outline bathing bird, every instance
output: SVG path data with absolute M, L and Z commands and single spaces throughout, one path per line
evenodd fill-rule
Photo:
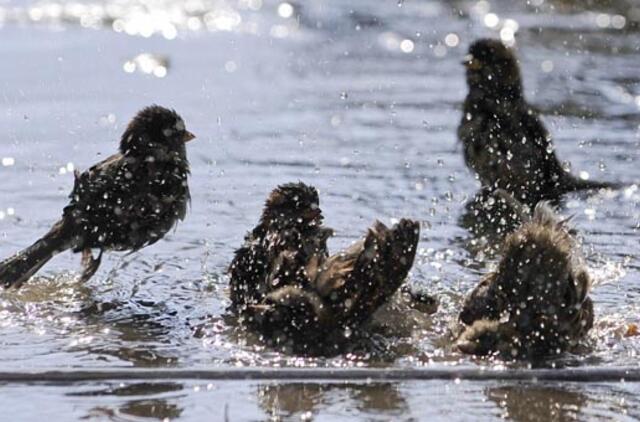
M 592 301 L 588 295 L 591 284 L 591 279 L 566 219 L 559 218 L 548 203 L 542 202 L 535 207 L 532 217 L 517 230 L 505 238 L 501 250 L 501 258 L 495 270 L 486 275 L 467 297 L 459 318 L 464 327 L 456 343 L 458 349 L 464 353 L 478 355 L 497 355 L 506 359 L 537 359 L 558 354 L 574 347 L 584 338 L 593 325 L 594 314 Z
M 514 52 L 500 41 L 492 39 L 480 39 L 471 44 L 463 63 L 466 68 L 466 77 L 469 91 L 463 106 L 463 112 L 457 135 L 462 143 L 466 165 L 477 174 L 483 186 L 493 189 L 500 188 L 511 194 L 519 201 L 532 208 L 541 200 L 554 201 L 567 192 L 582 190 L 619 187 L 613 183 L 590 181 L 577 178 L 565 170 L 556 156 L 551 137 L 536 110 L 527 103 L 524 97 L 520 68 Z
M 158 241 L 181 220 L 185 218 L 190 197 L 188 182 L 190 171 L 186 153 L 186 143 L 195 137 L 186 129 L 184 120 L 174 111 L 157 105 L 153 105 L 140 110 L 128 125 L 121 138 L 118 152 L 82 173 L 76 172 L 74 185 L 68 205 L 63 209 L 62 216 L 43 237 L 27 248 L 0 263 L 0 283 L 6 287 L 19 287 L 33 275 L 55 255 L 69 249 L 76 253 L 82 253 L 82 282 L 90 279 L 98 269 L 104 251 L 135 251 Z M 93 249 L 98 250 L 97 259 L 93 255 Z
M 302 183 L 292 183 L 279 186 L 268 197 L 259 223 L 246 237 L 244 245 L 238 250 L 230 267 L 232 308 L 269 341 L 276 344 L 295 344 L 298 349 L 309 350 L 324 346 L 340 336 L 333 334 L 353 331 L 368 320 L 400 288 L 413 264 L 419 237 L 419 223 L 404 218 L 390 228 L 377 220 L 363 238 L 337 254 L 330 255 L 327 246 L 327 239 L 333 234 L 332 230 L 322 225 L 323 218 L 316 189 Z

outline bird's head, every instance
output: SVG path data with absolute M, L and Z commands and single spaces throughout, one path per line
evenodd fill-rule
M 152 105 L 139 111 L 130 122 L 122 136 L 120 146 L 120 152 L 126 155 L 148 155 L 152 152 L 161 151 L 179 153 L 185 151 L 185 144 L 196 137 L 187 130 L 183 119 L 175 111 L 156 105 Z
M 463 61 L 467 71 L 467 80 L 470 90 L 479 90 L 487 97 L 508 100 L 512 97 L 521 95 L 521 76 L 517 58 L 511 49 L 504 45 L 501 41 L 493 39 L 480 39 L 472 43 Z
M 313 187 L 300 182 L 281 185 L 271 192 L 265 204 L 261 222 L 268 228 L 279 230 L 295 228 L 301 231 L 319 227 L 321 225 L 323 218 L 319 205 L 319 198 L 317 190 Z

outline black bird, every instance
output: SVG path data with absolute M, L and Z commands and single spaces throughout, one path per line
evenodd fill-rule
M 564 170 L 554 151 L 551 137 L 541 120 L 537 111 L 525 101 L 518 61 L 513 52 L 498 40 L 480 39 L 472 44 L 464 62 L 469 91 L 464 103 L 462 119 L 458 129 L 458 136 L 462 143 L 466 165 L 477 173 L 482 184 L 490 189 L 501 188 L 511 194 L 518 200 L 533 208 L 541 200 L 556 200 L 567 192 L 589 189 L 610 188 L 618 186 L 609 183 L 581 180 Z
M 232 307 L 270 341 L 276 344 L 295 344 L 296 349 L 308 351 L 328 346 L 345 331 L 353 330 L 363 323 L 398 290 L 413 264 L 419 237 L 419 223 L 404 219 L 390 229 L 377 221 L 364 238 L 338 254 L 329 256 L 326 241 L 333 231 L 322 226 L 322 219 L 317 190 L 301 183 L 281 185 L 271 193 L 258 226 L 246 237 L 244 246 L 238 250 L 230 267 Z
M 488 274 L 470 294 L 465 301 L 460 317 L 465 329 L 457 340 L 457 348 L 465 353 L 479 355 L 496 354 L 507 359 L 537 359 L 558 354 L 574 347 L 584 338 L 593 325 L 593 303 L 588 296 L 591 280 L 566 220 L 560 220 L 546 202 L 541 202 L 535 209 L 531 219 L 506 238 L 502 246 L 502 258 L 496 270 Z
M 119 152 L 81 174 L 76 171 L 74 188 L 70 195 L 70 203 L 64 208 L 62 218 L 54 224 L 50 231 L 31 246 L 0 263 L 0 283 L 6 287 L 18 287 L 26 281 L 56 254 L 68 249 L 82 253 L 83 272 L 80 278 L 86 282 L 97 270 L 104 250 L 133 251 L 156 242 L 185 217 L 190 196 L 187 180 L 190 172 L 185 143 L 194 138 L 193 134 L 186 130 L 184 121 L 175 111 L 154 105 L 143 109 L 132 119 L 121 138 Z M 98 258 L 93 258 L 92 249 L 99 250 Z
M 323 260 L 327 258 L 326 240 L 332 233 L 331 229 L 322 227 L 323 216 L 319 207 L 319 197 L 316 189 L 301 183 L 284 184 L 272 191 L 267 200 L 258 225 L 246 236 L 244 245 L 237 250 L 229 269 L 230 275 L 230 295 L 233 309 L 243 312 L 247 305 L 260 303 L 271 291 L 283 286 L 300 275 L 299 271 L 310 259 Z M 278 273 L 289 271 L 287 266 L 293 264 L 297 270 L 283 277 Z M 269 277 L 274 284 L 265 283 Z

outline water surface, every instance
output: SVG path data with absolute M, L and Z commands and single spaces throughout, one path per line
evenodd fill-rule
M 269 0 L 50 3 L 9 0 L 1 3 L 0 124 L 0 256 L 10 255 L 45 232 L 67 202 L 75 168 L 83 169 L 113 153 L 127 120 L 142 106 L 155 103 L 176 108 L 199 139 L 190 144 L 192 206 L 187 220 L 161 242 L 132 255 L 109 253 L 95 277 L 85 285 L 78 284 L 79 255 L 61 254 L 21 291 L 0 294 L 0 369 L 14 371 L 58 368 L 296 366 L 479 367 L 495 363 L 461 356 L 447 348 L 446 335 L 463 296 L 492 264 L 492 258 L 470 247 L 471 235 L 457 224 L 464 204 L 480 186 L 464 165 L 455 133 L 466 88 L 461 60 L 469 43 L 479 36 L 515 37 L 528 99 L 542 111 L 561 159 L 570 161 L 573 172 L 595 179 L 630 182 L 639 181 L 638 158 L 640 92 L 638 11 L 622 0 L 602 9 L 584 9 L 566 2 L 449 1 L 339 1 L 280 3 Z M 355 241 L 376 218 L 388 223 L 405 216 L 422 222 L 421 243 L 409 282 L 438 296 L 441 310 L 430 318 L 395 300 L 376 328 L 386 353 L 358 353 L 328 358 L 303 358 L 270 351 L 227 317 L 226 268 L 235 249 L 256 222 L 266 195 L 278 183 L 301 180 L 319 187 L 326 223 L 338 232 L 329 245 L 334 251 Z M 421 418 L 547 420 L 638 417 L 635 384 L 553 385 L 420 382 L 357 384 L 232 382 L 209 385 L 186 380 L 178 383 L 88 383 L 81 385 L 5 385 L 0 400 L 18 416 L 32 415 L 34 399 L 61 418 L 129 419 L 139 417 L 194 419 L 228 412 L 229 420 L 282 417 L 336 420 L 351 417 L 410 420 Z M 592 293 L 598 318 L 584 354 L 566 357 L 546 365 L 596 367 L 637 366 L 640 339 L 622 337 L 628 323 L 638 323 L 640 292 L 637 249 L 640 193 L 634 185 L 618 191 L 568 197 L 561 207 L 582 236 L 586 258 L 597 283 Z

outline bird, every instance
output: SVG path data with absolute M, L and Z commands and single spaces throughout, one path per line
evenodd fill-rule
M 20 287 L 55 255 L 69 249 L 76 253 L 82 253 L 82 272 L 79 279 L 83 282 L 89 280 L 97 271 L 104 251 L 135 251 L 157 242 L 181 220 L 185 218 L 190 200 L 188 181 L 190 170 L 185 144 L 196 137 L 186 129 L 184 120 L 174 111 L 155 104 L 141 109 L 129 123 L 121 137 L 118 152 L 81 173 L 76 170 L 74 184 L 68 205 L 64 207 L 61 217 L 44 236 L 27 248 L 0 262 L 0 283 L 5 287 Z M 98 250 L 97 259 L 93 255 L 93 249 Z
M 463 146 L 463 154 L 466 165 L 477 174 L 483 186 L 493 189 L 503 189 L 532 209 L 541 200 L 557 201 L 563 194 L 574 191 L 607 188 L 618 188 L 619 184 L 578 179 L 565 170 L 555 153 L 551 137 L 535 108 L 529 105 L 524 97 L 522 80 L 518 61 L 513 51 L 497 39 L 479 39 L 471 44 L 463 62 L 466 69 L 466 78 L 469 90 L 463 105 L 463 113 L 457 132 L 458 137 Z
M 460 352 L 475 355 L 494 355 L 507 359 L 526 359 L 535 360 L 558 354 L 571 349 L 584 339 L 594 322 L 593 302 L 588 295 L 591 285 L 591 278 L 566 218 L 560 218 L 549 203 L 543 201 L 536 206 L 530 219 L 506 238 L 501 246 L 501 258 L 495 270 L 487 274 L 465 299 L 459 318 L 463 328 L 455 343 Z
M 343 333 L 355 331 L 370 318 L 400 288 L 413 264 L 419 238 L 419 222 L 403 218 L 391 228 L 376 220 L 365 236 L 343 251 L 330 256 L 326 241 L 334 231 L 322 225 L 323 218 L 316 189 L 300 182 L 278 186 L 268 197 L 259 225 L 246 236 L 244 245 L 238 250 L 230 267 L 230 277 L 232 308 L 273 345 L 294 345 L 295 350 L 310 351 L 333 347 Z
M 277 275 L 280 268 L 292 259 L 300 259 L 303 264 L 311 255 L 316 260 L 322 260 L 329 256 L 326 247 L 326 239 L 332 235 L 332 230 L 322 226 L 323 217 L 319 205 L 319 197 L 316 189 L 301 182 L 280 185 L 270 193 L 265 203 L 264 209 L 258 225 L 245 236 L 244 244 L 236 251 L 232 262 L 229 267 L 230 281 L 230 297 L 233 309 L 242 312 L 247 305 L 258 303 L 273 289 L 283 286 L 287 280 L 296 274 L 291 274 L 280 279 Z M 269 276 L 275 285 L 265 283 Z

